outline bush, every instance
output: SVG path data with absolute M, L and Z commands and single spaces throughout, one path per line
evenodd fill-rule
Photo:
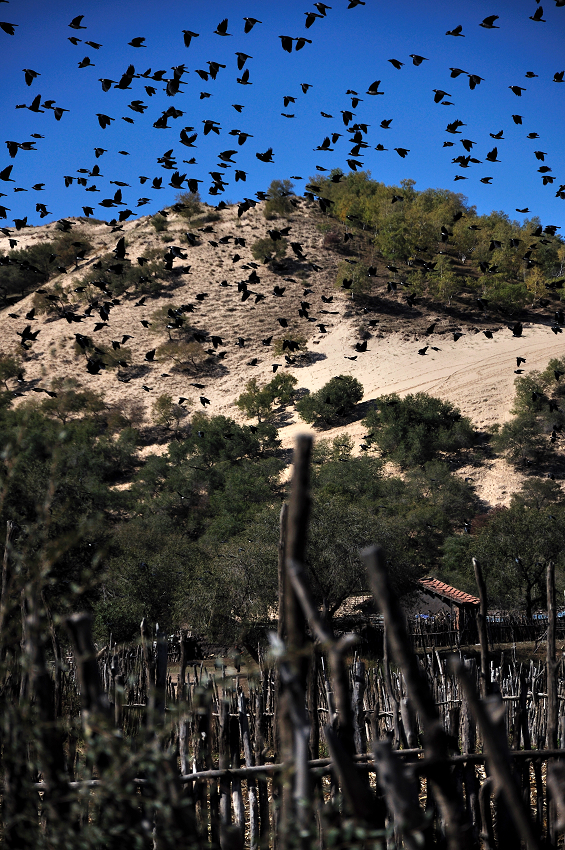
M 175 363 L 177 368 L 189 371 L 197 370 L 208 356 L 203 346 L 194 340 L 178 339 L 180 340 L 169 340 L 158 348 L 156 353 L 159 358 L 172 359 Z
M 529 374 L 518 377 L 515 381 L 516 392 L 512 409 L 513 419 L 494 429 L 492 440 L 495 450 L 503 454 L 510 463 L 519 464 L 527 460 L 537 462 L 547 459 L 552 453 L 555 436 L 549 439 L 553 431 L 561 431 L 565 425 L 565 414 L 558 403 L 565 390 L 555 376 L 565 375 L 565 358 L 550 360 L 543 373 L 533 369 Z
M 0 351 L 0 383 L 2 383 L 7 391 L 11 390 L 7 382 L 11 379 L 16 378 L 20 373 L 23 373 L 23 363 L 19 354 L 6 354 Z
M 103 256 L 100 260 L 100 266 L 88 272 L 80 281 L 80 285 L 93 287 L 87 294 L 87 298 L 99 297 L 100 287 L 104 283 L 112 295 L 118 297 L 128 290 L 131 290 L 130 295 L 151 294 L 160 292 L 166 283 L 173 282 L 176 272 L 165 269 L 162 259 L 163 255 L 162 250 L 152 249 L 144 253 L 148 262 L 142 266 L 138 264 L 132 264 L 130 260 L 125 260 L 117 263 L 114 255 L 110 253 Z
M 293 194 L 293 184 L 289 179 L 283 180 L 273 180 L 271 183 L 267 192 L 267 200 L 265 204 L 264 213 L 266 219 L 268 220 L 273 218 L 277 215 L 288 218 L 294 211 L 294 207 L 290 199 Z
M 264 262 L 268 259 L 280 260 L 285 256 L 287 247 L 286 240 L 282 239 L 274 240 L 269 237 L 266 237 L 255 242 L 251 247 L 251 251 L 254 258 L 259 261 Z
M 364 390 L 360 382 L 351 376 L 340 375 L 333 378 L 319 390 L 304 397 L 297 403 L 296 410 L 305 422 L 317 424 L 329 424 L 337 419 L 346 415 L 354 409 L 356 403 L 362 399 Z
M 152 409 L 153 418 L 155 423 L 169 429 L 174 425 L 174 432 L 178 430 L 181 420 L 188 415 L 188 411 L 181 405 L 174 402 L 170 394 L 165 393 L 159 396 L 153 404 Z M 191 399 L 186 400 L 191 406 L 192 402 Z
M 83 249 L 86 255 L 92 248 L 90 241 L 82 232 L 78 231 L 74 233 L 64 233 L 57 237 L 51 242 L 39 243 L 20 250 L 9 252 L 10 265 L 2 265 L 1 280 L 4 297 L 12 301 L 16 300 L 46 282 L 51 277 L 59 274 L 58 267 L 65 268 L 76 265 L 77 255 Z
M 458 409 L 451 404 L 423 393 L 418 393 L 401 399 L 397 394 L 382 396 L 376 400 L 375 407 L 364 420 L 364 424 L 370 431 L 366 439 L 368 443 L 375 443 L 381 451 L 403 466 L 422 464 L 434 458 L 440 452 L 447 452 L 470 446 L 474 436 L 474 430 L 468 418 L 462 416 Z
M 277 401 L 282 408 L 292 403 L 294 395 L 294 388 L 297 383 L 297 378 L 287 373 L 279 373 L 269 383 L 260 388 L 255 377 L 247 382 L 245 390 L 236 401 L 236 406 L 245 413 L 248 418 L 257 418 L 259 422 L 264 419 L 269 418 L 273 411 L 273 405 Z
M 214 208 L 212 208 L 207 211 L 205 211 L 201 214 L 195 219 L 191 221 L 192 227 L 197 228 L 204 226 L 205 224 L 221 220 L 221 214 Z
M 359 262 L 353 265 L 344 261 L 339 264 L 337 272 L 336 285 L 338 288 L 342 288 L 343 282 L 346 280 L 352 281 L 352 285 L 347 290 L 355 294 L 369 293 L 373 287 L 373 278 L 368 276 L 369 267 L 364 262 Z
M 168 223 L 165 217 L 160 214 L 156 214 L 151 220 L 151 223 L 155 229 L 156 233 L 160 233 L 168 229 Z
M 497 303 L 500 307 L 510 309 L 522 309 L 531 298 L 526 285 L 523 281 L 509 281 L 501 275 L 494 275 L 489 279 L 482 279 L 484 287 L 483 291 L 483 295 L 486 299 Z
M 64 425 L 72 418 L 82 417 L 86 414 L 97 414 L 105 409 L 105 404 L 101 395 L 89 389 L 83 389 L 75 378 L 60 378 L 54 379 L 51 383 L 51 388 L 57 395 L 46 398 L 41 405 L 42 410 L 49 416 L 60 420 Z
M 184 209 L 180 210 L 180 215 L 190 221 L 193 217 L 199 215 L 202 210 L 202 201 L 199 191 L 194 192 L 185 192 L 179 193 L 176 197 L 176 202 L 183 205 Z

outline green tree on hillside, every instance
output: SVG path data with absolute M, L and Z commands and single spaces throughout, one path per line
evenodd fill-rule
M 264 210 L 265 218 L 269 220 L 277 215 L 287 218 L 293 214 L 294 210 L 294 206 L 291 200 L 294 187 L 292 183 L 289 179 L 279 180 L 277 179 L 272 181 L 266 193 L 267 199 Z
M 494 607 L 523 610 L 529 618 L 535 610 L 546 606 L 546 571 L 549 560 L 554 561 L 559 592 L 564 588 L 565 562 L 565 511 L 561 494 L 558 501 L 538 509 L 527 493 L 514 495 L 510 507 L 491 511 L 476 531 L 471 523 L 471 533 L 448 538 L 445 544 L 441 577 L 475 594 L 472 561 L 473 557 L 479 558 L 485 577 L 490 604 Z
M 182 205 L 183 209 L 179 211 L 181 216 L 189 221 L 200 214 L 202 210 L 202 200 L 199 191 L 194 192 L 182 192 L 177 195 L 175 199 L 177 203 Z
M 318 391 L 304 396 L 296 405 L 296 409 L 302 419 L 307 422 L 319 425 L 323 424 L 327 425 L 339 418 L 349 414 L 355 407 L 356 403 L 363 398 L 363 388 L 359 381 L 351 376 L 341 375 L 333 378 Z
M 432 459 L 442 452 L 450 452 L 472 445 L 474 434 L 473 428 L 469 420 L 461 415 L 460 411 L 451 404 L 423 393 L 408 394 L 403 400 L 396 394 L 385 395 L 378 398 L 373 409 L 363 421 L 369 432 L 366 439 L 369 444 L 376 444 L 381 452 L 404 467 L 420 464 Z
M 252 378 L 247 382 L 244 393 L 240 395 L 236 401 L 236 405 L 249 418 L 257 418 L 259 422 L 269 418 L 273 411 L 273 405 L 277 402 L 279 406 L 285 407 L 292 403 L 294 396 L 294 388 L 297 383 L 297 379 L 288 373 L 277 373 L 272 380 L 261 388 L 256 378 Z

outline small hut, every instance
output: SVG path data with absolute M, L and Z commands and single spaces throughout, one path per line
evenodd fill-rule
M 479 599 L 473 596 L 436 579 L 425 578 L 419 580 L 420 594 L 418 594 L 420 603 L 424 597 L 439 602 L 444 611 L 449 610 L 453 630 L 459 633 L 459 643 L 475 643 L 478 639 L 477 634 L 476 615 L 479 604 Z

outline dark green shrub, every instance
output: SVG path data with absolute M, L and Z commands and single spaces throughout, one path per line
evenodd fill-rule
M 296 330 L 290 328 L 285 331 L 284 336 L 273 341 L 273 352 L 275 356 L 280 357 L 286 354 L 292 354 L 297 352 L 301 353 L 306 351 L 307 345 L 307 340 L 305 336 Z
M 199 191 L 194 192 L 185 192 L 179 193 L 176 197 L 176 202 L 183 205 L 184 208 L 179 212 L 181 216 L 190 220 L 201 213 L 202 207 L 202 201 Z
M 363 388 L 360 382 L 351 376 L 340 375 L 333 378 L 318 391 L 303 397 L 296 405 L 296 410 L 305 422 L 317 424 L 329 424 L 337 419 L 346 415 L 353 410 L 357 402 L 363 398 Z
M 285 256 L 287 247 L 286 240 L 282 239 L 274 240 L 269 237 L 266 237 L 255 242 L 251 247 L 252 254 L 255 259 L 265 263 L 266 258 L 278 260 Z
M 165 217 L 160 214 L 156 214 L 151 220 L 151 223 L 158 234 L 168 229 L 168 223 Z
M 473 443 L 474 431 L 469 419 L 462 416 L 458 409 L 451 404 L 423 393 L 418 393 L 401 399 L 397 394 L 382 396 L 376 400 L 374 409 L 369 413 L 364 422 L 370 433 L 367 437 L 367 442 L 376 444 L 382 452 L 403 466 L 421 464 L 432 459 L 440 452 L 448 452 L 469 446 Z
M 212 208 L 207 211 L 200 213 L 197 218 L 191 221 L 191 227 L 198 228 L 204 226 L 205 224 L 221 220 L 221 214 Z
M 5 297 L 12 301 L 16 300 L 60 273 L 58 267 L 64 268 L 75 267 L 77 262 L 82 262 L 76 256 L 83 251 L 88 254 L 92 246 L 87 236 L 80 231 L 69 233 L 63 233 L 52 241 L 33 244 L 27 248 L 8 252 L 7 258 L 11 261 L 10 265 L 0 265 L 0 286 Z
M 373 287 L 374 278 L 368 276 L 369 267 L 364 262 L 359 262 L 353 265 L 344 261 L 339 264 L 337 272 L 336 285 L 339 288 L 343 288 L 344 281 L 352 281 L 352 285 L 347 287 L 347 290 L 355 294 L 368 293 Z
M 297 379 L 288 373 L 279 373 L 268 383 L 262 387 L 258 385 L 256 377 L 247 382 L 244 393 L 240 395 L 236 402 L 236 406 L 245 413 L 248 418 L 256 418 L 260 421 L 269 418 L 273 411 L 273 406 L 277 401 L 280 407 L 285 407 L 292 403 L 294 395 L 294 388 L 297 383 Z
M 126 290 L 130 290 L 132 295 L 151 294 L 159 292 L 169 283 L 175 279 L 175 272 L 167 270 L 163 264 L 163 249 L 147 251 L 145 255 L 149 261 L 142 266 L 132 263 L 128 260 L 117 262 L 113 254 L 105 254 L 100 261 L 100 268 L 88 272 L 80 281 L 81 286 L 87 286 L 91 287 L 86 293 L 88 298 L 99 297 L 101 289 L 101 284 L 105 284 L 109 292 L 114 296 L 121 296 Z

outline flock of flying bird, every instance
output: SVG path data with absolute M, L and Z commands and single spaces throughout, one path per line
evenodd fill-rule
M 184 77 L 189 72 L 185 64 L 174 65 L 169 74 L 164 70 L 139 72 L 131 63 L 118 79 L 98 78 L 104 94 L 114 89 L 129 91 L 142 85 L 148 99 L 157 95 L 159 86 L 169 99 L 183 93 Z M 353 172 L 363 167 L 363 154 L 369 148 L 367 123 L 353 121 L 356 108 L 363 99 L 358 91 L 347 89 L 352 104 L 341 112 L 344 132 L 350 134 L 351 149 L 345 161 Z M 209 173 L 212 179 L 209 195 L 219 195 L 226 191 L 228 170 L 234 166 L 235 182 L 245 182 L 247 175 L 234 158 L 252 134 L 235 128 L 228 132 L 238 147 L 219 151 L 217 168 Z M 103 281 L 98 285 L 107 300 L 94 299 L 82 314 L 62 304 L 58 304 L 61 318 L 71 324 L 92 317 L 93 310 L 99 314 L 101 322 L 95 325 L 94 332 L 107 327 L 111 310 L 119 303 Z M 179 191 L 198 192 L 203 181 L 182 172 L 173 148 L 157 158 L 157 164 L 169 174 L 169 186 Z M 131 185 L 121 180 L 110 180 L 116 188 L 97 204 L 106 209 L 119 209 L 117 219 L 110 220 L 111 233 L 120 232 L 125 222 L 135 214 L 123 199 L 123 191 Z M 99 164 L 77 169 L 77 174 L 64 175 L 65 187 L 76 186 L 94 194 L 100 191 L 94 181 L 103 177 Z M 38 94 L 28 103 L 16 104 L 15 109 L 26 109 L 37 115 L 52 111 L 56 121 L 67 120 L 64 115 L 70 110 Z M 103 353 L 87 336 L 77 333 L 74 338 L 85 354 L 87 372 L 97 375 L 104 367 Z M 83 15 L 78 15 L 68 24 L 73 33 L 68 39 L 75 47 L 84 44 L 96 52 L 104 46 L 93 40 L 79 37 L 87 28 Z M 5 140 L 10 159 L 34 150 L 45 136 L 35 131 L 27 141 Z M 462 137 L 460 141 L 465 152 L 453 157 L 452 163 L 463 171 L 482 162 L 473 155 L 474 141 Z M 254 295 L 256 303 L 267 297 L 248 288 L 258 282 L 257 264 L 249 262 L 243 268 L 251 270 L 247 280 L 237 285 L 244 301 Z M 236 51 L 237 83 L 243 86 L 253 85 L 246 63 L 254 57 L 242 51 Z M 305 36 L 280 35 L 280 47 L 287 53 L 300 51 L 313 41 Z M 154 129 L 166 129 L 186 113 L 170 104 L 153 124 Z M 326 212 L 333 203 L 314 182 L 306 186 L 305 197 L 318 204 L 322 212 Z M 326 18 L 332 7 L 322 2 L 314 2 L 315 11 L 305 11 L 305 27 L 308 31 L 319 20 Z M 128 261 L 124 237 L 120 237 L 114 249 L 115 263 L 109 270 L 118 275 Z M 18 244 L 17 233 L 29 225 L 26 217 L 14 219 L 14 226 L 0 228 L 12 248 Z M 556 180 L 545 160 L 546 152 L 538 149 L 535 153 L 539 173 L 544 185 L 551 185 Z M 209 60 L 207 69 L 195 69 L 196 73 L 203 82 L 214 81 L 227 65 Z M 451 79 L 466 78 L 470 89 L 474 90 L 485 80 L 479 75 L 453 66 L 450 70 Z M 192 125 L 180 129 L 179 143 L 189 149 L 196 148 L 198 133 Z M 194 304 L 169 311 L 169 329 L 182 327 L 185 313 L 194 311 Z M 455 147 L 454 136 L 462 135 L 463 120 L 457 119 L 447 123 L 446 132 L 451 137 L 442 144 L 445 149 Z M 187 259 L 186 249 L 173 246 L 167 249 L 164 258 L 165 267 L 172 271 L 174 260 Z M 39 334 L 28 323 L 18 334 L 21 346 L 28 351 Z M 343 133 L 335 131 L 327 134 L 314 151 L 331 152 Z M 212 343 L 210 353 L 218 355 L 217 348 L 224 343 L 220 337 L 194 332 L 195 341 Z M 202 130 L 202 136 L 220 136 L 223 132 L 219 121 L 205 119 Z M 439 88 L 432 90 L 434 104 L 452 106 L 451 93 Z M 163 187 L 163 176 L 151 177 L 140 175 L 138 180 L 155 192 Z M 0 188 L 16 182 L 11 175 L 15 162 L 0 168 Z M 139 96 L 127 105 L 134 116 L 143 115 L 148 107 Z M 227 18 L 218 23 L 213 34 L 225 39 L 233 35 Z M 23 72 L 27 87 L 36 86 L 41 72 L 26 67 Z M 287 364 L 292 365 L 296 343 L 290 338 L 283 342 Z M 549 225 L 531 233 L 536 238 L 555 237 L 557 226 Z M 238 217 L 242 216 L 259 202 L 252 198 L 245 198 L 238 205 Z M 111 127 L 116 118 L 101 112 L 96 115 L 101 130 Z M 486 30 L 499 29 L 497 15 L 490 15 L 478 24 Z M 254 154 L 261 163 L 273 163 L 273 146 Z M 17 24 L 0 21 L 0 29 L 5 35 L 17 37 Z M 380 80 L 374 80 L 363 94 L 370 97 L 382 95 Z M 200 34 L 187 29 L 181 31 L 184 45 L 187 49 Z M 263 23 L 256 18 L 244 17 L 243 33 L 247 33 Z M 498 163 L 499 150 L 496 143 L 485 156 L 486 163 Z M 120 348 L 131 338 L 131 334 L 123 334 L 121 340 L 112 340 L 112 347 L 118 358 Z M 530 18 L 534 23 L 545 23 L 543 8 L 539 3 Z M 301 244 L 292 241 L 291 246 L 297 260 L 307 262 Z M 365 338 L 354 346 L 356 353 L 348 358 L 352 360 L 369 349 Z M 299 313 L 301 318 L 316 321 L 309 315 L 310 303 L 303 299 Z M 146 47 L 146 37 L 135 37 L 127 43 L 138 50 Z M 458 25 L 444 34 L 453 38 L 464 38 L 463 26 Z M 562 312 L 558 310 L 552 330 L 559 334 L 564 323 Z M 46 203 L 38 202 L 35 211 L 42 219 L 50 215 Z M 413 52 L 409 56 L 415 68 L 430 60 Z M 94 66 L 88 54 L 77 63 L 80 70 Z M 450 221 L 442 227 L 440 241 L 448 244 Z M 288 232 L 272 229 L 269 233 L 274 241 L 287 236 Z M 393 149 L 403 160 L 410 152 L 409 148 L 397 146 Z M 565 70 L 554 72 L 553 83 L 564 83 Z M 284 110 L 296 102 L 296 96 L 286 95 L 283 99 Z M 399 72 L 406 63 L 396 58 L 387 60 Z M 526 87 L 511 84 L 510 90 L 520 98 Z M 94 215 L 94 206 L 86 205 L 81 207 L 86 218 Z M 393 118 L 380 121 L 380 130 L 390 130 Z M 504 140 L 504 130 L 489 134 L 497 143 Z M 362 0 L 348 0 L 348 9 L 366 5 Z M 283 297 L 286 288 L 275 285 L 272 296 Z M 144 196 L 137 200 L 136 209 L 149 204 L 151 199 Z M 242 237 L 225 237 L 226 241 L 233 238 L 235 246 L 246 247 Z M 108 150 L 96 145 L 94 152 L 97 161 Z M 522 325 L 518 322 L 511 329 L 514 336 L 522 336 Z M 565 200 L 565 183 L 557 187 L 556 196 Z M 155 361 L 155 348 L 144 354 L 149 364 Z M 0 267 L 15 262 L 7 255 L 0 258 Z M 0 203 L 0 218 L 7 219 L 8 207 Z M 37 192 L 44 191 L 45 183 L 36 183 L 29 188 Z M 522 125 L 523 115 L 512 114 L 513 124 Z M 63 219 L 59 227 L 71 231 L 73 224 Z M 189 247 L 197 242 L 197 235 L 187 233 Z M 240 115 L 246 106 L 236 102 L 232 108 Z M 125 114 L 121 120 L 133 125 L 137 119 Z M 308 83 L 301 83 L 302 94 L 306 95 L 312 86 Z M 429 348 L 440 350 L 426 344 L 417 353 L 425 356 Z M 296 113 L 284 111 L 280 114 L 287 119 L 294 119 Z M 77 249 L 76 267 L 86 256 Z M 26 314 L 26 320 L 30 322 L 36 317 L 33 309 Z M 267 199 L 266 191 L 255 193 L 259 201 Z M 494 177 L 482 176 L 480 182 L 488 185 Z M 317 326 L 322 334 L 327 332 L 326 325 L 321 321 Z M 353 216 L 347 216 L 353 227 L 361 223 Z M 200 101 L 212 97 L 209 92 L 201 91 Z M 46 290 L 37 290 L 54 301 L 58 300 Z M 278 322 L 283 328 L 288 327 L 288 320 L 281 317 Z M 382 152 L 389 150 L 380 142 L 374 149 Z M 530 80 L 538 75 L 529 70 L 524 76 Z M 235 345 L 245 347 L 245 339 L 240 336 Z M 402 195 L 394 195 L 391 203 L 403 201 Z M 26 187 L 15 186 L 13 192 L 29 191 Z M 322 296 L 322 301 L 329 304 L 334 297 Z M 535 140 L 539 135 L 532 131 L 526 137 Z M 333 115 L 321 111 L 322 118 L 332 119 Z M 468 179 L 465 175 L 457 173 L 454 180 Z M 479 308 L 484 311 L 487 303 L 479 299 Z M 435 322 L 426 332 L 427 337 L 434 332 Z M 197 165 L 193 157 L 182 164 Z M 200 396 L 203 406 L 211 402 L 204 396 Z M 565 0 L 555 0 L 556 6 L 565 6 Z M 328 168 L 318 165 L 318 172 L 328 172 Z M 387 269 L 396 274 L 398 269 L 390 264 Z M 351 280 L 343 283 L 345 290 L 351 287 Z M 338 173 L 330 178 L 336 182 L 341 179 Z M 177 204 L 172 209 L 177 213 L 183 205 Z M 302 298 L 306 298 L 312 290 L 305 289 Z M 101 264 L 89 264 L 90 268 L 102 268 Z M 391 281 L 388 289 L 395 289 L 397 284 Z M 517 212 L 528 213 L 528 208 L 519 208 Z M 456 342 L 462 335 L 458 332 L 453 335 Z M 130 153 L 124 150 L 117 152 L 127 157 Z M 141 267 L 146 260 L 141 256 L 138 260 Z M 533 243 L 528 249 L 531 254 L 537 243 Z M 268 347 L 272 338 L 261 341 Z M 233 262 L 243 259 L 236 253 Z M 257 365 L 258 359 L 254 358 L 249 365 Z M 195 388 L 204 389 L 203 384 L 194 384 Z M 206 292 L 195 296 L 201 301 Z M 217 209 L 226 208 L 221 200 Z M 369 270 L 369 275 L 377 274 L 374 268 Z M 162 213 L 166 217 L 170 212 L 163 208 Z M 118 365 L 125 366 L 125 361 L 117 360 Z M 274 372 L 282 364 L 273 364 Z M 525 359 L 519 357 L 518 368 Z M 487 273 L 494 271 L 485 264 Z M 483 332 L 492 338 L 491 330 Z M 312 270 L 321 270 L 311 263 Z M 61 275 L 67 269 L 59 268 Z M 145 298 L 137 303 L 142 306 Z

